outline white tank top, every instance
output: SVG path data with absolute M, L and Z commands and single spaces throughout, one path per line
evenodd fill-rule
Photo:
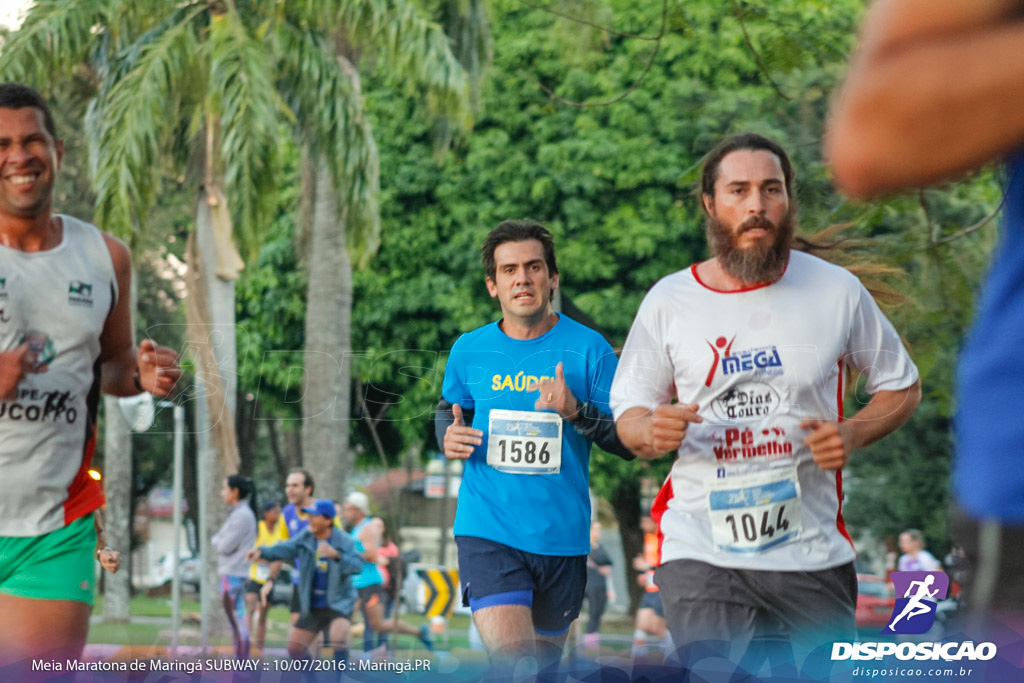
M 87 474 L 95 443 L 96 410 L 98 406 L 100 335 L 119 294 L 111 254 L 98 228 L 69 216 L 59 216 L 63 226 L 62 242 L 54 249 L 31 253 L 0 246 L 0 350 L 11 351 L 28 341 L 30 357 L 38 370 L 20 382 L 17 398 L 0 403 L 0 536 L 36 536 L 56 530 L 91 512 L 103 503 L 102 490 Z

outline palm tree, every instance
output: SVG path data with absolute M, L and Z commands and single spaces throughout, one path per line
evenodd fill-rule
M 234 429 L 236 331 L 234 326 L 234 282 L 242 263 L 235 244 L 252 255 L 266 223 L 275 181 L 275 150 L 283 123 L 298 134 L 322 165 L 320 192 L 331 192 L 337 200 L 321 209 L 323 226 L 313 234 L 336 238 L 316 256 L 328 264 L 311 268 L 311 282 L 348 253 L 340 244 L 351 248 L 357 259 L 368 258 L 379 235 L 376 151 L 368 124 L 362 115 L 357 73 L 340 57 L 337 41 L 372 49 L 381 66 L 424 85 L 433 103 L 450 112 L 462 112 L 469 95 L 464 72 L 439 26 L 425 20 L 413 4 L 405 0 L 37 0 L 0 55 L 0 73 L 6 78 L 39 85 L 61 81 L 82 68 L 90 71 L 97 93 L 88 107 L 91 172 L 97 198 L 95 221 L 105 229 L 130 241 L 143 227 L 166 168 L 190 180 L 195 191 L 195 227 L 189 244 L 190 288 L 186 314 L 199 387 L 200 465 L 208 482 L 201 494 L 210 513 L 205 528 L 215 529 L 224 515 L 216 494 L 221 477 L 238 469 Z M 212 552 L 203 544 L 209 605 L 217 605 Z M 307 364 L 306 372 L 348 396 L 336 374 Z M 329 484 L 340 493 L 343 490 L 345 470 L 330 471 Z M 313 325 L 332 314 L 315 307 Z M 311 283 L 311 309 L 317 292 L 328 289 Z

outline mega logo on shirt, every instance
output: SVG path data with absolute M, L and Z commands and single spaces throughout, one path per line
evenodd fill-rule
M 754 347 L 734 352 L 732 348 L 736 338 L 735 334 L 731 340 L 723 336 L 717 338 L 714 343 L 706 339 L 713 355 L 713 361 L 705 382 L 705 387 L 710 387 L 720 366 L 723 376 L 749 372 L 754 375 L 781 375 L 783 371 L 783 365 L 777 347 L 773 345 Z

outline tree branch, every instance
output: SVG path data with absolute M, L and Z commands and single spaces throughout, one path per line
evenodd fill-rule
M 747 30 L 742 9 L 738 0 L 733 0 L 733 6 L 743 34 L 744 39 L 748 48 L 754 56 L 756 64 L 764 77 L 780 97 L 787 101 L 791 101 L 791 98 L 784 93 L 779 86 L 772 78 L 759 53 L 753 45 Z
M 650 37 L 619 33 L 583 20 L 565 17 L 583 24 L 597 27 L 623 37 L 653 41 L 655 46 L 641 74 L 627 89 L 617 96 L 609 100 L 589 103 L 570 100 L 559 96 L 541 83 L 539 85 L 549 98 L 565 105 L 584 108 L 607 106 L 621 101 L 638 88 L 652 67 L 660 48 L 667 21 L 667 0 L 662 0 L 662 6 L 661 25 L 656 36 Z M 537 7 L 527 2 L 523 2 L 529 6 L 561 16 L 566 16 L 549 9 Z

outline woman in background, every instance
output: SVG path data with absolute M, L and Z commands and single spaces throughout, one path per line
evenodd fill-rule
M 250 635 L 246 625 L 244 592 L 251 564 L 246 558 L 246 553 L 254 546 L 257 536 L 257 523 L 254 511 L 255 495 L 252 481 L 238 473 L 227 477 L 221 493 L 223 499 L 229 507 L 229 513 L 222 526 L 211 539 L 211 544 L 218 553 L 218 572 L 221 582 L 223 603 L 232 629 L 236 659 L 248 658 L 250 647 Z

